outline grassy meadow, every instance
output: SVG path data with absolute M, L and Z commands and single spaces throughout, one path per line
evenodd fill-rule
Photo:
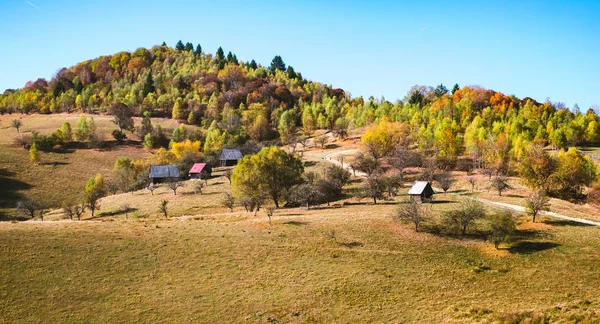
M 600 302 L 597 292 L 600 276 L 597 267 L 600 257 L 599 228 L 547 220 L 543 223 L 520 224 L 519 241 L 496 250 L 476 234 L 463 239 L 428 233 L 415 233 L 410 226 L 397 223 L 392 218 L 396 205 L 390 202 L 377 205 L 353 202 L 337 208 L 285 209 L 276 212 L 271 226 L 262 212 L 257 216 L 239 211 L 168 219 L 152 218 L 133 220 L 110 218 L 105 221 L 0 223 L 0 322 L 192 322 L 500 322 L 515 323 L 521 319 L 557 321 L 594 321 L 600 318 Z M 454 206 L 453 197 L 432 206 L 435 215 Z
M 142 149 L 140 143 L 128 145 L 111 145 L 106 149 L 71 148 L 57 152 L 41 152 L 41 165 L 31 165 L 29 157 L 29 152 L 25 149 L 14 144 L 15 139 L 32 131 L 37 131 L 41 134 L 49 135 L 60 127 L 66 121 L 70 122 L 74 130 L 80 114 L 25 115 L 0 115 L 0 218 L 10 219 L 17 216 L 14 211 L 17 202 L 25 196 L 30 195 L 45 202 L 52 207 L 59 207 L 63 201 L 77 201 L 88 179 L 99 172 L 110 177 L 115 160 L 122 156 L 127 156 L 133 159 L 147 158 L 151 154 Z M 117 127 L 112 122 L 112 117 L 103 115 L 93 115 L 98 129 L 98 134 L 103 135 L 105 139 L 110 140 L 110 132 Z M 154 119 L 153 123 L 161 125 L 166 132 L 170 132 L 178 125 L 175 121 L 168 119 Z M 11 126 L 12 119 L 20 119 L 23 124 L 19 132 Z M 126 133 L 134 142 L 139 140 L 135 134 Z M 136 125 L 140 125 L 140 118 L 135 118 Z

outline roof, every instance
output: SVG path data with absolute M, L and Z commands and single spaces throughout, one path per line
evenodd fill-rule
M 193 173 L 201 173 L 205 167 L 206 165 L 206 163 L 195 163 L 192 167 L 189 172 L 190 174 Z
M 241 149 L 235 148 L 233 149 L 223 149 L 220 156 L 220 160 L 238 160 L 242 158 L 243 156 L 240 150 Z
M 415 181 L 412 187 L 409 189 L 408 194 L 411 195 L 420 195 L 424 192 L 428 185 L 429 186 L 430 186 L 429 182 L 425 181 Z
M 177 165 L 151 165 L 150 167 L 150 171 L 149 178 L 178 178 L 179 176 L 179 171 Z

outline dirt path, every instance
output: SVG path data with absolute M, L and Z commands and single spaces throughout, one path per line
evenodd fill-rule
M 559 214 L 554 212 L 548 211 L 541 211 L 540 215 L 548 216 L 554 218 L 589 225 L 596 226 L 600 226 L 600 222 L 597 222 L 585 219 L 572 217 Z M 479 198 L 470 198 L 476 200 L 484 204 L 503 208 L 508 209 L 519 212 L 525 212 L 525 207 L 522 206 L 493 201 L 485 199 Z M 350 149 L 331 153 L 325 156 L 325 160 L 329 162 L 337 165 L 341 165 L 340 161 L 338 161 L 335 157 L 342 154 L 353 153 L 359 151 L 358 149 Z M 356 171 L 356 176 L 360 176 L 365 177 L 366 173 Z M 433 188 L 437 191 L 442 191 L 438 188 Z M 345 167 L 351 171 L 352 171 L 349 167 Z
M 335 159 L 335 157 L 339 155 L 344 154 L 354 153 L 360 151 L 357 149 L 347 149 L 349 150 L 345 150 L 332 153 L 328 154 L 324 157 L 325 160 L 336 165 L 344 167 L 346 169 L 356 176 L 362 177 L 366 177 L 367 175 L 366 173 L 359 171 L 354 172 L 351 167 L 347 163 L 343 165 L 342 164 L 339 160 Z

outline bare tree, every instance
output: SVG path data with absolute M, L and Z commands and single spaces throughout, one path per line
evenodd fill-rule
M 171 178 L 168 182 L 168 186 L 173 192 L 175 196 L 176 194 L 177 189 L 181 187 L 182 186 L 182 182 L 178 180 L 180 179 L 175 178 Z
M 276 206 L 267 206 L 266 208 L 265 206 L 265 211 L 268 217 L 268 222 L 270 226 L 271 224 L 272 217 L 276 208 L 274 207 Z
M 419 227 L 422 223 L 427 222 L 430 218 L 430 214 L 429 209 L 423 205 L 418 203 L 415 199 L 410 199 L 410 200 L 400 205 L 399 206 L 396 213 L 396 219 L 402 222 L 412 223 L 415 227 L 415 231 L 418 232 L 419 231 Z
M 34 220 L 36 211 L 40 210 L 41 209 L 41 205 L 39 201 L 35 199 L 31 198 L 27 198 L 23 200 L 18 202 L 17 206 L 17 210 L 20 212 L 24 215 L 29 217 Z
M 79 221 L 80 219 L 82 214 L 84 213 L 85 209 L 85 203 L 81 203 L 81 205 L 77 204 L 73 205 L 67 203 L 63 203 L 63 211 L 64 215 L 72 220 L 75 216 Z
M 126 220 L 128 218 L 128 214 L 131 210 L 131 207 L 129 203 L 125 203 L 121 206 L 121 210 L 125 213 Z
M 150 182 L 147 186 L 146 189 L 148 189 L 151 193 L 152 196 L 154 191 L 155 190 L 157 189 L 157 187 L 154 183 Z
M 18 119 L 14 119 L 12 122 L 12 127 L 16 129 L 19 133 L 20 131 L 20 127 L 22 126 L 22 122 Z
M 532 216 L 532 221 L 535 222 L 537 214 L 541 211 L 548 211 L 550 208 L 549 199 L 546 194 L 543 190 L 538 190 L 533 192 L 526 202 L 526 212 Z
M 233 173 L 233 169 L 229 168 L 224 171 L 224 175 L 228 180 L 231 186 L 231 180 L 232 182 L 231 178 Z
M 455 181 L 452 177 L 452 176 L 451 172 L 446 171 L 438 174 L 434 177 L 436 181 L 440 187 L 444 192 L 445 195 L 446 193 L 454 183 Z
M 159 211 L 166 217 L 164 218 L 168 218 L 168 208 L 167 208 L 169 201 L 167 200 L 162 200 L 160 205 L 159 206 Z
M 326 143 L 327 143 L 327 139 L 325 135 L 323 135 L 321 136 L 316 138 L 315 141 L 322 146 L 320 147 L 323 148 L 324 148 Z
M 197 181 L 195 185 L 195 189 L 196 193 L 200 193 L 198 194 L 202 195 L 202 190 L 205 184 L 205 183 L 201 181 Z
M 499 196 L 502 196 L 502 192 L 506 190 L 512 189 L 508 182 L 508 178 L 507 178 L 503 176 L 495 176 L 491 181 L 490 186 L 498 191 Z
M 229 193 L 224 193 L 224 196 L 222 200 L 221 201 L 222 206 L 226 207 L 227 208 L 232 212 L 235 205 L 235 199 L 233 195 Z
M 109 192 L 113 195 L 115 195 L 119 189 L 119 185 L 117 182 L 113 181 L 109 181 L 106 185 L 106 191 Z
M 467 182 L 471 185 L 471 193 L 475 192 L 474 191 L 475 186 L 477 181 L 476 178 L 471 176 L 467 178 Z
M 462 234 L 462 235 L 466 234 L 468 227 L 475 221 L 484 217 L 485 217 L 485 210 L 482 204 L 476 200 L 470 199 L 464 199 L 461 205 L 458 209 L 448 211 L 444 213 L 444 223 L 451 228 L 458 229 Z

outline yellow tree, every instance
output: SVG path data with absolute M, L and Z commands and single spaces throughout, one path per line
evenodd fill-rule
M 30 148 L 29 152 L 30 158 L 31 161 L 34 165 L 39 163 L 40 161 L 40 155 L 37 149 L 37 147 L 35 143 L 33 143 Z

